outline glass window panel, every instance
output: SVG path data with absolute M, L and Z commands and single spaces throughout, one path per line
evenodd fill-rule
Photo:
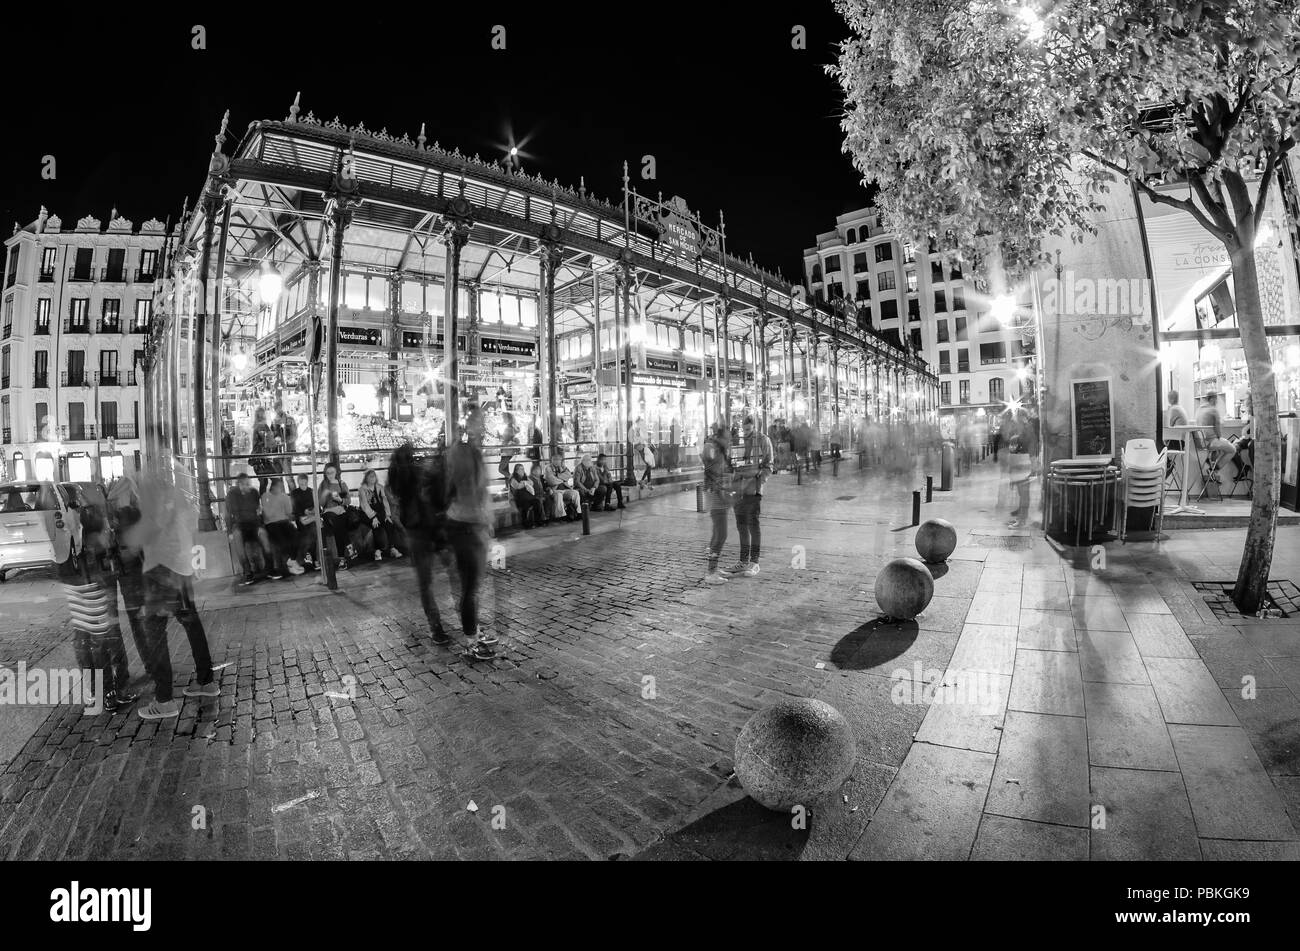
M 345 281 L 344 304 L 351 309 L 364 309 L 366 305 L 366 276 L 361 274 L 346 274 Z
M 402 281 L 401 298 L 401 307 L 403 312 L 414 314 L 423 313 L 423 286 L 419 281 Z
M 535 327 L 537 324 L 537 304 L 535 299 L 530 297 L 525 297 L 519 299 L 520 307 L 520 321 L 523 326 L 528 327 Z

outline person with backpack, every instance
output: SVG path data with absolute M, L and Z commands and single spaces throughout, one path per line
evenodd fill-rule
M 725 424 L 720 422 L 713 425 L 711 434 L 706 438 L 701 448 L 701 457 L 704 468 L 704 488 L 707 508 L 710 514 L 712 528 L 708 551 L 708 563 L 705 582 L 711 584 L 725 583 L 730 575 L 718 571 L 719 560 L 727 539 L 728 511 L 733 503 L 732 484 L 732 469 L 729 457 L 730 444 L 729 433 Z
M 472 642 L 466 655 L 473 659 L 489 659 L 494 656 L 498 640 L 494 634 L 480 630 L 478 610 L 479 588 L 487 567 L 487 540 L 492 531 L 489 489 L 481 445 L 485 428 L 482 411 L 476 404 L 469 404 L 465 429 L 466 441 L 452 446 L 448 454 L 447 466 L 445 523 L 448 542 L 454 555 L 461 583 L 460 608 L 463 635 Z
M 758 575 L 761 543 L 760 517 L 763 485 L 772 472 L 774 454 L 770 438 L 757 427 L 752 416 L 747 416 L 743 423 L 744 448 L 741 466 L 734 475 L 740 482 L 739 496 L 735 503 L 735 519 L 739 538 L 740 554 L 738 563 L 730 569 L 718 569 L 722 575 L 751 577 Z

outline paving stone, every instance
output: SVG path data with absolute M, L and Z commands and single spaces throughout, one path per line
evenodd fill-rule
M 994 590 L 978 591 L 971 603 L 965 617 L 965 623 L 1000 626 L 1017 626 L 1019 617 L 1019 601 L 1007 593 Z
M 1084 684 L 1089 760 L 1094 767 L 1113 767 L 1154 770 L 1177 770 L 1178 766 L 1164 719 L 1153 689 L 1149 685 L 1088 682 Z
M 1014 669 L 1017 634 L 1015 626 L 995 626 L 967 623 L 964 628 L 949 662 L 950 669 L 977 671 L 1006 676 L 1011 675 Z
M 1076 632 L 1082 680 L 1086 682 L 1100 682 L 1146 684 L 1150 683 L 1145 666 L 1131 635 L 1126 631 L 1121 632 L 1081 630 Z
M 974 843 L 995 760 L 992 754 L 952 749 L 919 743 L 913 745 L 866 831 L 850 853 L 851 860 L 967 859 Z
M 1189 640 L 1221 689 L 1241 691 L 1248 683 L 1255 688 L 1291 687 L 1294 691 L 1300 683 L 1300 658 L 1266 658 L 1243 637 L 1230 627 L 1225 634 L 1194 634 L 1189 636 Z M 1296 675 L 1294 684 L 1289 682 L 1286 665 L 1293 662 Z
M 1200 858 L 1196 829 L 1180 773 L 1093 766 L 1090 772 L 1093 819 L 1090 830 L 1091 856 L 1094 860 L 1134 860 L 1193 861 Z
M 1082 829 L 986 814 L 982 819 L 971 859 L 989 861 L 1086 861 L 1088 857 L 1088 832 Z
M 1267 772 L 1272 775 L 1287 776 L 1300 776 L 1300 701 L 1289 689 L 1263 688 L 1255 691 L 1250 699 L 1243 698 L 1240 691 L 1224 690 L 1223 694 L 1246 731 Z
M 1087 740 L 1084 720 L 1080 717 L 1037 714 L 1009 710 L 1004 724 L 1003 737 L 984 812 L 996 815 L 1087 828 L 1089 816 Z
M 1124 613 L 1134 640 L 1142 657 L 1168 657 L 1189 659 L 1200 657 L 1175 617 L 1166 614 L 1135 613 L 1126 609 Z
M 1210 838 L 1281 840 L 1294 839 L 1296 834 L 1277 791 L 1260 762 L 1244 730 L 1239 727 L 1188 725 L 1170 725 L 1170 734 L 1182 773 L 1199 836 Z
M 1018 648 L 1035 650 L 1078 651 L 1073 616 L 1068 610 L 1039 610 L 1021 609 L 1017 641 Z
M 1008 705 L 1009 710 L 1070 716 L 1082 716 L 1084 712 L 1082 682 L 1077 654 L 1065 652 L 1018 650 L 1016 654 L 1015 670 Z
M 1202 858 L 1207 861 L 1280 861 L 1293 862 L 1300 861 L 1300 841 L 1287 842 L 1222 840 L 1202 838 L 1200 842 Z
M 1237 719 L 1219 687 L 1199 659 L 1190 660 L 1177 658 L 1149 657 L 1146 661 L 1146 667 L 1166 721 L 1171 724 L 1177 723 L 1228 726 L 1237 726 Z
M 993 753 L 998 750 L 1012 677 L 974 670 L 951 668 L 933 690 L 934 697 L 916 734 L 916 741 L 942 746 Z
M 1118 600 L 1112 597 L 1096 596 L 1092 595 L 1082 596 L 1071 596 L 1070 604 L 1076 631 L 1127 631 L 1128 627 L 1123 611 Z

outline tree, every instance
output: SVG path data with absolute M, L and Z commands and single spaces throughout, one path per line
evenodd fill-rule
M 1153 201 L 1182 209 L 1224 246 L 1230 260 L 1255 421 L 1255 492 L 1233 600 L 1244 612 L 1255 613 L 1265 598 L 1279 495 L 1281 460 L 1276 391 L 1262 313 L 1254 252 L 1269 191 L 1300 134 L 1300 20 L 1297 0 L 1205 0 L 1188 4 L 1131 0 L 1033 0 L 1022 5 L 982 0 L 924 0 L 901 5 L 886 0 L 837 0 L 836 7 L 853 32 L 828 70 L 844 91 L 844 147 L 866 182 L 880 185 L 878 201 L 890 226 L 912 236 L 951 234 L 950 251 L 992 265 L 991 281 L 1012 280 L 1043 262 L 1043 243 L 1050 235 L 1080 240 L 1095 229 L 1090 218 L 1099 208 L 1098 199 L 1118 177 Z

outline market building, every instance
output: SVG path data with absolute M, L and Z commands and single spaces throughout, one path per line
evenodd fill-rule
M 138 227 L 114 211 L 106 224 L 88 215 L 65 229 L 62 220 L 42 207 L 35 221 L 16 229 L 5 245 L 0 387 L 0 476 L 7 479 L 39 478 L 78 481 L 103 480 L 139 467 L 142 423 L 141 366 L 151 325 L 155 291 L 168 237 L 165 223 L 152 218 Z
M 233 459 L 248 455 L 257 414 L 287 413 L 297 421 L 295 453 L 340 459 L 345 471 L 381 465 L 389 449 L 406 440 L 427 448 L 458 438 L 466 405 L 473 400 L 487 411 L 490 444 L 500 440 L 507 412 L 516 427 L 515 455 L 533 438 L 564 451 L 601 450 L 628 467 L 628 429 L 639 421 L 669 468 L 690 468 L 708 424 L 755 412 L 763 421 L 806 419 L 824 432 L 866 419 L 915 425 L 934 422 L 939 382 L 923 360 L 827 308 L 803 300 L 799 290 L 729 250 L 725 225 L 709 226 L 681 200 L 639 194 L 626 176 L 618 204 L 525 173 L 428 142 L 423 129 L 415 139 L 301 114 L 296 100 L 286 120 L 253 122 L 229 157 L 223 120 L 201 199 L 184 221 L 168 265 L 146 363 L 146 404 L 155 411 L 147 434 L 149 454 L 193 481 L 198 498 L 219 499 Z

